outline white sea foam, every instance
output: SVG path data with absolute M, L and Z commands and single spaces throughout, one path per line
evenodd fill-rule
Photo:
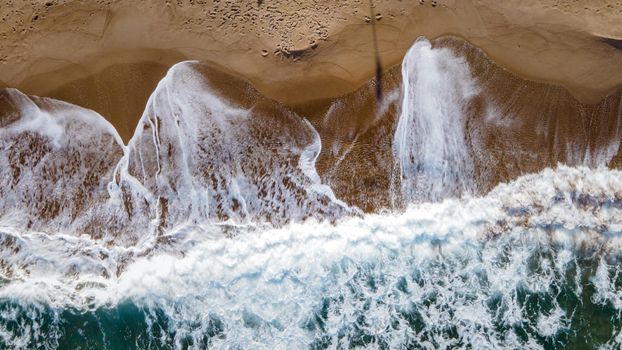
M 266 115 L 238 105 L 217 93 L 211 86 L 210 78 L 199 74 L 200 63 L 184 62 L 173 67 L 150 98 L 146 110 L 128 147 L 128 153 L 120 163 L 120 186 L 128 182 L 128 188 L 139 187 L 140 193 L 133 191 L 135 216 L 143 215 L 140 207 L 145 200 L 151 217 L 157 218 L 160 225 L 169 228 L 185 222 L 196 223 L 211 221 L 255 222 L 264 221 L 275 224 L 315 217 L 337 216 L 350 211 L 345 204 L 336 199 L 330 188 L 321 184 L 315 169 L 315 161 L 320 151 L 321 141 L 311 125 L 297 116 L 283 110 L 281 115 Z
M 19 271 L 0 291 L 0 297 L 61 307 L 94 308 L 130 301 L 149 310 L 163 310 L 171 328 L 164 339 L 154 340 L 180 344 L 183 339 L 203 336 L 216 316 L 224 325 L 223 335 L 210 340 L 212 345 L 270 348 L 284 346 L 303 347 L 322 335 L 337 347 L 355 342 L 357 332 L 373 336 L 374 344 L 406 345 L 414 343 L 443 348 L 455 346 L 490 347 L 529 347 L 536 339 L 521 340 L 512 327 L 533 327 L 544 337 L 550 337 L 568 328 L 572 312 L 555 303 L 538 311 L 532 320 L 518 294 L 522 292 L 552 296 L 561 285 L 570 284 L 576 293 L 582 293 L 574 280 L 565 280 L 565 273 L 574 266 L 578 253 L 594 249 L 603 253 L 598 273 L 592 278 L 599 292 L 594 298 L 594 303 L 622 300 L 622 291 L 608 280 L 609 272 L 618 268 L 606 262 L 619 251 L 622 228 L 622 173 L 614 170 L 559 167 L 501 185 L 486 196 L 410 206 L 404 213 L 349 219 L 335 226 L 325 222 L 309 222 L 261 232 L 251 231 L 232 239 L 208 234 L 220 230 L 212 226 L 191 227 L 169 234 L 177 239 L 174 247 L 143 253 L 120 248 L 99 246 L 85 238 L 49 237 L 40 234 L 20 235 L 18 254 L 5 249 L 2 260 Z M 409 324 L 408 317 L 417 318 L 421 329 Z M 114 269 L 123 264 L 127 265 L 117 277 Z M 621 311 L 622 303 L 614 304 Z
M 120 159 L 125 147 L 113 126 L 95 112 L 62 102 L 43 98 L 31 98 L 12 88 L 2 92 L 6 102 L 15 107 L 16 118 L 0 130 L 0 222 L 15 228 L 58 231 L 69 231 L 76 228 L 87 213 L 103 203 L 107 197 L 106 184 L 111 178 L 115 163 Z
M 472 183 L 471 165 L 464 143 L 463 107 L 477 92 L 465 61 L 446 49 L 434 49 L 423 39 L 415 44 L 404 61 L 404 99 L 394 149 L 401 166 L 402 194 L 406 201 L 434 200 L 410 205 L 403 211 L 333 220 L 356 212 L 337 199 L 316 173 L 315 164 L 322 142 L 310 124 L 290 112 L 268 116 L 221 96 L 197 70 L 196 61 L 175 65 L 153 94 L 128 147 L 123 146 L 116 133 L 99 115 L 46 100 L 45 114 L 36 103 L 15 91 L 11 92 L 25 116 L 0 130 L 0 161 L 3 167 L 0 231 L 0 343 L 14 348 L 57 347 L 63 336 L 62 311 L 73 310 L 81 316 L 135 304 L 145 322 L 144 347 L 291 348 L 317 347 L 420 348 L 541 348 L 543 343 L 571 330 L 574 311 L 557 299 L 564 288 L 572 299 L 582 300 L 585 274 L 595 290 L 589 303 L 610 306 L 622 315 L 622 292 L 618 264 L 622 231 L 622 171 L 561 166 L 499 185 L 485 196 L 468 196 Z M 61 202 L 54 216 L 32 224 L 27 220 L 38 215 L 57 201 Z M 597 263 L 596 272 L 583 271 L 578 261 L 585 255 Z M 620 346 L 622 330 L 614 328 L 608 346 Z M 90 200 L 76 208 L 75 187 Z M 106 154 L 99 167 L 91 168 L 96 154 Z M 122 240 L 116 230 L 130 231 L 133 239 Z M 80 231 L 86 227 L 98 227 L 107 234 Z M 50 182 L 56 168 L 67 170 Z M 446 198 L 467 191 L 461 198 Z M 89 175 L 96 168 L 101 177 Z
M 394 138 L 393 148 L 400 166 L 402 194 L 407 202 L 426 200 L 437 200 L 472 190 L 473 176 L 469 152 L 465 143 L 464 126 L 466 121 L 465 110 L 467 102 L 479 92 L 477 85 L 464 58 L 456 56 L 452 50 L 445 48 L 435 50 L 427 39 L 420 37 L 408 51 L 402 63 L 402 76 L 403 94 L 400 115 Z
M 322 184 L 314 166 L 322 145 L 319 136 L 308 122 L 273 103 L 271 107 L 278 113 L 255 112 L 253 106 L 241 107 L 212 88 L 209 78 L 199 72 L 201 65 L 195 62 L 183 62 L 173 67 L 151 96 L 134 135 L 126 147 L 110 123 L 95 112 L 50 99 L 32 98 L 12 89 L 3 91 L 7 104 L 15 107 L 16 118 L 0 128 L 1 202 L 0 218 L 5 226 L 30 230 L 78 235 L 84 233 L 124 245 L 151 245 L 163 231 L 179 225 L 227 221 L 232 224 L 265 222 L 276 225 L 311 218 L 336 218 L 356 211 L 337 199 L 330 188 Z M 267 103 L 259 97 L 257 103 Z

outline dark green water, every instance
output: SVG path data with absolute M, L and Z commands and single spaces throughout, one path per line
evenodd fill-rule
M 327 277 L 328 281 L 342 280 L 342 285 L 324 288 L 328 295 L 319 297 L 295 326 L 306 336 L 308 349 L 353 348 L 476 348 L 478 344 L 495 344 L 499 346 L 552 349 L 594 349 L 620 346 L 616 337 L 622 326 L 621 312 L 613 305 L 617 300 L 598 297 L 604 293 L 622 291 L 622 280 L 617 261 L 610 264 L 599 258 L 599 254 L 578 253 L 562 268 L 546 269 L 549 264 L 568 252 L 554 247 L 528 245 L 530 251 L 524 265 L 525 273 L 515 287 L 507 290 L 494 290 L 489 279 L 491 270 L 473 270 L 473 261 L 466 261 L 463 256 L 455 259 L 438 257 L 421 265 L 399 266 L 406 269 L 396 276 L 396 257 L 381 261 L 356 263 L 347 259 L 333 266 Z M 291 325 L 266 322 L 256 315 L 216 314 L 208 310 L 218 308 L 207 300 L 203 305 L 206 309 L 190 312 L 182 305 L 155 300 L 125 301 L 113 306 L 84 310 L 71 307 L 52 307 L 44 303 L 4 299 L 0 306 L 1 348 L 22 347 L 36 349 L 181 349 L 221 347 L 247 348 L 228 334 L 234 328 L 243 327 L 261 337 L 286 332 Z M 460 308 L 481 303 L 491 323 L 469 324 L 459 316 Z M 496 255 L 498 272 L 502 273 L 510 265 L 517 241 L 499 245 L 490 242 L 485 249 L 492 245 L 502 253 Z M 565 317 L 554 321 L 559 326 L 553 334 L 546 335 L 539 322 L 543 317 L 561 311 Z M 369 332 L 370 324 L 378 320 L 372 316 L 383 308 L 387 315 L 384 332 Z M 540 292 L 535 292 L 529 281 L 542 276 L 552 277 L 552 283 Z M 430 314 L 443 314 L 444 323 L 430 322 Z M 602 279 L 605 272 L 610 290 L 603 290 Z M 416 289 L 424 291 L 424 295 L 412 295 Z M 344 281 L 339 275 L 346 273 L 350 276 Z M 514 317 L 512 324 L 507 324 L 508 317 Z M 462 288 L 468 285 L 479 290 Z M 466 270 L 475 274 L 467 277 Z M 395 303 L 397 299 L 407 302 Z

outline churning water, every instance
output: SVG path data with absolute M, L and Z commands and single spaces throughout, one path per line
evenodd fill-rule
M 465 141 L 464 123 L 466 123 L 465 112 L 466 102 L 478 93 L 475 81 L 464 58 L 458 57 L 448 48 L 434 49 L 428 39 L 419 39 L 409 50 L 402 64 L 403 96 L 399 121 L 395 132 L 394 151 L 398 160 L 402 178 L 402 191 L 407 201 L 423 200 L 427 199 L 436 200 L 467 191 L 472 188 L 473 169 Z
M 367 214 L 339 200 L 317 174 L 314 164 L 321 150 L 321 139 L 310 123 L 285 109 L 277 116 L 229 99 L 216 90 L 197 62 L 184 62 L 173 67 L 151 97 L 132 140 L 125 146 L 112 126 L 95 113 L 57 101 L 29 97 L 10 89 L 1 96 L 10 107 L 0 121 L 0 272 L 0 348 L 76 349 L 331 348 L 427 349 L 466 348 L 619 348 L 622 343 L 622 172 L 604 167 L 607 161 L 593 168 L 560 165 L 501 184 L 485 195 L 473 194 L 472 162 L 464 142 L 464 105 L 479 91 L 466 62 L 449 49 L 434 49 L 427 40 L 418 40 L 404 60 L 401 109 L 394 135 L 393 152 L 399 175 L 399 195 L 409 204 L 406 209 Z

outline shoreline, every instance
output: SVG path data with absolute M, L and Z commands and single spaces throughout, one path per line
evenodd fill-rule
M 253 2 L 235 7 L 184 4 L 174 5 L 167 1 L 155 5 L 136 1 L 109 1 L 103 4 L 91 4 L 76 0 L 56 0 L 34 6 L 34 1 L 20 0 L 0 12 L 0 43 L 0 80 L 29 94 L 46 95 L 53 85 L 59 86 L 76 79 L 70 76 L 44 75 L 81 66 L 92 72 L 105 65 L 116 52 L 143 51 L 134 58 L 138 61 L 152 61 L 152 51 L 176 52 L 178 57 L 209 62 L 252 82 L 264 95 L 289 105 L 345 95 L 357 89 L 374 76 L 371 30 L 365 19 L 369 12 L 366 7 L 349 1 L 340 2 L 338 6 L 326 1 L 316 5 L 279 3 L 258 5 Z M 490 0 L 444 1 L 407 4 L 391 0 L 376 5 L 380 57 L 386 70 L 399 65 L 406 51 L 419 35 L 432 39 L 448 35 L 461 37 L 484 51 L 495 62 L 509 71 L 527 79 L 564 86 L 583 102 L 596 103 L 622 86 L 622 71 L 615 67 L 622 62 L 622 51 L 606 41 L 622 39 L 622 30 L 607 24 L 622 17 L 622 4 L 604 0 L 606 12 L 557 0 L 499 3 Z M 22 33 L 12 21 L 22 24 Z M 35 8 L 31 15 L 24 9 Z M 565 2 L 568 11 L 559 8 Z

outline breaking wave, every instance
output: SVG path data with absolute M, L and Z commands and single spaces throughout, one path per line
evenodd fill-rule
M 411 206 L 402 214 L 372 215 L 349 219 L 334 225 L 324 222 L 307 222 L 264 231 L 248 231 L 233 239 L 221 236 L 220 228 L 208 225 L 190 227 L 171 233 L 178 238 L 176 250 L 154 252 L 142 257 L 133 257 L 120 274 L 106 272 L 122 264 L 127 252 L 117 247 L 104 247 L 93 240 L 3 231 L 3 235 L 19 242 L 19 249 L 5 251 L 2 259 L 29 272 L 5 282 L 0 292 L 2 300 L 2 338 L 6 346 L 71 347 L 87 339 L 89 347 L 114 348 L 127 342 L 137 348 L 202 348 L 206 346 L 253 348 L 295 347 L 332 348 L 352 347 L 489 348 L 536 348 L 586 344 L 619 346 L 622 287 L 619 264 L 622 227 L 622 172 L 612 170 L 562 167 L 527 176 L 498 187 L 485 197 L 457 199 Z
M 196 61 L 174 65 L 152 94 L 131 140 L 125 145 L 111 124 L 97 113 L 51 99 L 27 96 L 13 89 L 2 90 L 0 100 L 0 348 L 129 348 L 152 349 L 253 348 L 424 348 L 616 348 L 622 345 L 622 275 L 620 267 L 622 236 L 622 172 L 607 167 L 619 144 L 618 129 L 601 143 L 577 151 L 576 159 L 501 183 L 483 195 L 477 190 L 483 156 L 472 151 L 478 140 L 469 121 L 486 88 L 474 77 L 469 61 L 450 48 L 438 48 L 422 38 L 410 49 L 403 64 L 399 114 L 395 121 L 387 177 L 397 170 L 398 200 L 406 205 L 367 213 L 339 199 L 317 173 L 316 162 L 322 150 L 322 137 L 311 123 L 277 102 L 264 98 L 248 85 Z M 493 101 L 488 100 L 486 121 L 502 129 Z

